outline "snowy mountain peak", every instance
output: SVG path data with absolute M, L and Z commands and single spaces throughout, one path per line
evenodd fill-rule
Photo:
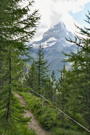
M 55 25 L 43 34 L 43 38 L 39 41 L 34 42 L 33 45 L 34 48 L 38 48 L 39 45 L 42 45 L 44 49 L 45 48 L 50 47 L 56 45 L 58 42 L 58 44 L 61 43 L 59 44 L 64 46 L 68 45 L 66 46 L 70 45 L 69 46 L 71 45 L 67 43 L 65 39 L 67 37 L 72 36 L 72 33 L 68 31 L 64 23 L 62 22 L 59 23 Z
M 50 66 L 50 70 L 52 71 L 53 69 L 55 72 L 61 70 L 63 68 L 64 62 L 63 62 L 66 58 L 64 54 L 65 53 L 75 52 L 76 50 L 76 46 L 74 46 L 68 42 L 67 42 L 65 38 L 68 37 L 66 38 L 71 37 L 72 39 L 73 35 L 70 31 L 68 31 L 64 23 L 60 22 L 62 23 L 59 23 L 55 25 L 46 32 L 44 33 L 43 38 L 39 41 L 33 42 L 32 47 L 33 47 L 32 50 L 32 55 L 35 59 L 37 57 L 37 53 L 39 45 L 43 45 L 42 46 L 44 49 L 45 57 L 47 60 Z M 68 64 L 67 65 L 68 67 Z
M 66 31 L 67 31 L 65 26 L 64 23 L 59 23 L 55 25 L 50 29 L 46 32 L 44 33 L 43 38 L 48 38 L 49 36 L 54 37 L 58 39 L 59 38 L 62 36 L 64 36 L 65 33 L 66 35 Z M 60 34 L 61 34 L 61 35 L 60 36 Z

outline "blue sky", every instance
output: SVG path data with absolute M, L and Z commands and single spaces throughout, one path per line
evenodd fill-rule
M 74 17 L 75 21 L 76 19 L 78 23 L 82 25 L 86 25 L 86 24 L 84 20 L 86 19 L 86 15 L 88 12 L 89 10 L 90 12 L 90 2 L 89 2 L 85 4 L 84 9 L 79 12 L 75 13 L 69 13 Z

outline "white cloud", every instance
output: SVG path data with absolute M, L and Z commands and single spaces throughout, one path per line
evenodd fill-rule
M 41 17 L 39 29 L 37 33 L 37 38 L 38 36 L 42 36 L 42 34 L 50 27 L 62 20 L 64 21 L 69 29 L 72 30 L 72 29 L 75 30 L 74 23 L 77 24 L 77 23 L 72 16 L 71 17 L 69 13 L 71 13 L 69 12 L 76 13 L 82 10 L 83 10 L 84 7 L 86 3 L 90 2 L 90 0 L 35 0 L 35 6 L 38 10 L 39 8 L 39 11 L 41 15 Z
M 90 0 L 51 0 L 53 3 L 54 10 L 58 12 L 65 13 L 70 11 L 73 12 L 77 12 L 83 9 L 85 4 L 88 2 L 90 2 Z

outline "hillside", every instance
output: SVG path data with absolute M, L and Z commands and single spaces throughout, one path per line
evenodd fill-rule
M 29 127 L 35 130 L 37 134 L 37 135 L 39 135 L 38 133 L 42 132 L 41 133 L 43 134 L 39 134 L 41 135 L 82 135 L 80 134 L 84 135 L 88 135 L 82 130 L 81 132 L 74 128 L 76 127 L 73 126 L 77 125 L 75 126 L 79 129 L 77 124 L 73 123 L 72 121 L 67 118 L 62 119 L 62 114 L 60 114 L 56 108 L 56 107 L 53 106 L 51 102 L 46 102 L 48 101 L 42 100 L 42 99 L 31 94 L 26 92 L 18 93 L 21 95 L 19 96 L 18 94 L 18 98 L 20 99 L 21 104 L 24 104 L 28 110 L 27 112 L 26 110 L 26 116 L 31 117 L 31 121 L 29 125 Z
M 34 130 L 36 134 L 37 135 L 50 135 L 50 133 L 45 130 L 41 127 L 39 123 L 35 118 L 31 111 L 30 111 L 26 109 L 24 116 L 24 117 L 31 118 L 30 122 L 28 122 L 28 128 Z M 16 94 L 16 96 L 19 100 L 21 104 L 21 105 L 26 106 L 27 106 L 27 105 L 23 97 L 18 94 Z

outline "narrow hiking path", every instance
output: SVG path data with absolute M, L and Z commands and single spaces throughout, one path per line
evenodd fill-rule
M 50 133 L 49 133 L 43 129 L 42 128 L 38 122 L 35 118 L 33 114 L 28 110 L 25 110 L 25 112 L 24 116 L 27 117 L 31 117 L 31 122 L 28 122 L 28 127 L 34 130 L 37 134 L 38 135 L 50 135 Z M 22 96 L 21 96 L 17 94 L 14 95 L 19 99 L 20 103 L 24 106 L 26 106 L 26 104 Z

